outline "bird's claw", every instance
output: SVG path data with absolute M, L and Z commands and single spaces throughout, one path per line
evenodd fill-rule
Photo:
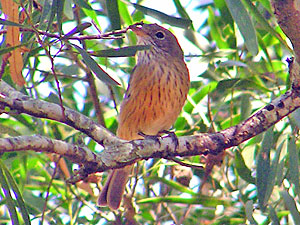
M 172 140 L 175 145 L 175 150 L 178 148 L 179 144 L 178 138 L 175 133 L 176 132 L 171 131 L 163 130 L 158 133 L 160 134 L 166 134 L 170 137 L 171 137 Z
M 162 136 L 158 135 L 148 135 L 142 132 L 138 132 L 138 135 L 142 136 L 144 139 L 148 139 L 153 140 L 159 144 L 160 144 L 160 140 L 158 139 Z

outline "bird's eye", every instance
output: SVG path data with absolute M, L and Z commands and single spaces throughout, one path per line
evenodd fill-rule
M 163 32 L 159 31 L 154 35 L 159 39 L 164 39 L 165 38 L 165 34 Z

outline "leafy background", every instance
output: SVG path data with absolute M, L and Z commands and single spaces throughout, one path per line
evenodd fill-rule
M 190 1 L 186 0 L 153 1 L 89 0 L 46 1 L 16 1 L 19 7 L 21 34 L 21 43 L 23 50 L 23 75 L 26 81 L 25 87 L 19 88 L 11 81 L 9 66 L 4 63 L 5 54 L 13 48 L 6 47 L 5 32 L 0 33 L 0 50 L 4 80 L 29 96 L 59 104 L 61 100 L 64 105 L 94 119 L 114 133 L 117 127 L 117 109 L 125 91 L 129 75 L 135 64 L 134 54 L 137 48 L 122 48 L 136 45 L 136 37 L 130 31 L 120 39 L 90 39 L 81 42 L 61 37 L 77 27 L 85 35 L 98 34 L 96 26 L 103 32 L 118 30 L 137 22 L 158 23 L 175 33 L 185 53 L 185 58 L 191 74 L 191 86 L 187 102 L 174 126 L 177 135 L 190 135 L 196 132 L 212 132 L 221 130 L 239 123 L 276 97 L 284 93 L 289 87 L 286 58 L 291 55 L 289 44 L 276 22 L 269 0 L 225 0 Z M 300 224 L 300 215 L 298 210 L 299 190 L 298 116 L 296 111 L 292 116 L 284 119 L 266 132 L 251 139 L 239 146 L 228 150 L 211 172 L 202 168 L 207 160 L 204 156 L 196 156 L 183 159 L 193 167 L 180 167 L 172 161 L 157 159 L 139 162 L 136 171 L 128 187 L 134 194 L 137 224 Z M 107 177 L 107 173 L 95 175 L 88 185 L 74 186 L 67 183 L 68 172 L 64 171 L 62 165 L 57 166 L 57 158 L 41 153 L 27 151 L 2 154 L 0 164 L 0 224 L 7 224 L 56 224 L 88 224 L 125 223 L 123 208 L 112 213 L 108 208 L 99 208 L 96 204 L 98 194 Z M 94 151 L 102 151 L 95 142 L 78 131 L 57 122 L 12 112 L 0 115 L 0 137 L 37 134 L 81 145 L 85 144 Z M 38 30 L 62 36 L 58 38 L 45 35 L 37 35 Z M 67 169 L 71 171 L 78 168 L 66 159 Z M 1 19 L 0 24 L 2 30 L 4 25 L 17 25 Z M 104 71 L 122 85 L 115 85 Z M 84 30 L 86 22 L 95 24 Z M 95 59 L 101 69 L 93 64 Z M 77 37 L 78 33 L 68 34 Z M 100 105 L 96 105 L 99 97 Z

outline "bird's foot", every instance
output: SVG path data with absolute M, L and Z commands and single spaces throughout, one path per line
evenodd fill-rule
M 148 135 L 142 132 L 138 132 L 138 135 L 142 136 L 144 139 L 149 139 L 153 140 L 159 144 L 160 144 L 160 140 L 158 139 L 162 136 L 158 135 Z
M 175 151 L 179 145 L 178 137 L 176 136 L 175 132 L 166 130 L 163 130 L 158 133 L 160 134 L 166 134 L 170 137 L 171 137 L 172 140 L 175 145 Z

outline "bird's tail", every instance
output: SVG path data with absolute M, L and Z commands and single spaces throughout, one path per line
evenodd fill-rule
M 123 195 L 128 178 L 132 170 L 132 165 L 130 165 L 123 168 L 113 170 L 111 174 L 110 174 L 106 183 L 100 194 L 98 201 L 98 205 L 101 206 L 108 206 L 112 209 L 115 210 L 119 208 Z

